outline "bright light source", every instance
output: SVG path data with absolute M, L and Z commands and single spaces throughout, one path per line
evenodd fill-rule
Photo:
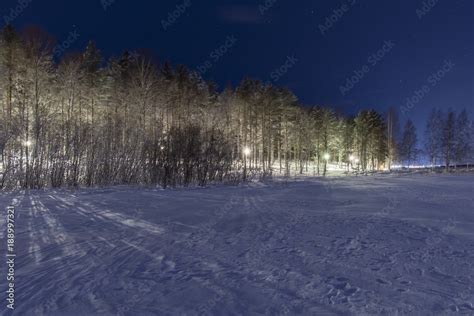
M 245 156 L 249 156 L 251 152 L 251 151 L 249 147 L 244 147 L 243 152 Z
M 350 155 L 349 158 L 350 161 L 354 161 L 355 159 L 356 158 L 352 155 Z
M 32 144 L 33 143 L 29 140 L 24 142 L 24 146 L 30 147 Z
M 162 146 L 161 145 L 160 150 L 164 150 L 165 148 L 166 147 Z
M 323 156 L 324 159 L 328 161 L 330 158 L 330 154 L 329 153 L 325 153 Z

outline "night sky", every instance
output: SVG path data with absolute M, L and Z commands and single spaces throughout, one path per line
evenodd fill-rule
M 195 0 L 161 1 L 100 0 L 68 1 L 28 0 L 2 0 L 0 4 L 0 23 L 4 24 L 7 17 L 19 29 L 27 25 L 38 25 L 54 36 L 58 44 L 70 45 L 72 50 L 82 50 L 89 40 L 95 41 L 105 57 L 120 54 L 124 49 L 138 50 L 145 49 L 158 60 L 200 69 L 204 78 L 216 82 L 221 89 L 228 85 L 236 86 L 246 76 L 289 87 L 304 105 L 329 105 L 350 115 L 363 108 L 374 108 L 383 113 L 390 105 L 398 110 L 402 122 L 408 118 L 413 119 L 419 129 L 424 129 L 424 121 L 432 107 L 461 109 L 466 107 L 473 115 L 474 93 L 473 73 L 474 5 L 473 0 L 417 0 L 383 1 L 378 0 L 314 1 L 265 0 L 259 1 L 199 1 Z M 353 87 L 346 85 L 351 76 L 354 81 Z

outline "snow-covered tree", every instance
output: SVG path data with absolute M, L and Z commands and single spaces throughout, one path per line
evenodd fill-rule
M 397 160 L 396 159 L 398 154 L 397 152 L 397 148 L 399 129 L 399 125 L 398 118 L 396 114 L 396 110 L 392 107 L 390 107 L 387 113 L 386 126 L 387 124 L 387 167 L 390 171 L 393 161 Z
M 235 89 L 228 87 L 222 92 L 215 91 L 215 85 L 205 81 L 197 73 L 182 66 L 173 67 L 169 63 L 159 64 L 145 54 L 127 51 L 104 62 L 99 49 L 90 41 L 82 52 L 54 55 L 50 36 L 34 27 L 18 33 L 8 25 L 0 34 L 0 186 L 32 188 L 87 185 L 132 184 L 142 183 L 169 186 L 197 184 L 204 185 L 211 181 L 240 181 L 249 176 L 265 176 L 277 172 L 288 175 L 293 171 L 304 174 L 312 163 L 314 173 L 325 175 L 330 163 L 349 170 L 351 165 L 366 171 L 390 167 L 397 154 L 396 145 L 398 125 L 394 109 L 389 110 L 386 119 L 374 110 L 362 110 L 354 119 L 335 113 L 333 109 L 321 106 L 303 107 L 291 91 L 252 79 L 245 79 Z M 453 113 L 443 120 L 443 128 L 439 128 L 441 119 L 437 111 L 428 121 L 426 150 L 432 161 L 442 156 L 448 166 L 451 161 L 462 162 L 468 159 L 467 113 L 462 112 L 457 119 Z M 409 148 L 407 161 L 413 161 L 413 150 Z
M 386 134 L 385 131 L 386 129 L 384 121 L 379 113 L 373 110 L 364 110 L 359 113 L 355 120 L 355 144 L 357 155 L 359 158 L 361 167 L 364 171 L 368 169 L 376 170 L 384 164 L 387 156 Z

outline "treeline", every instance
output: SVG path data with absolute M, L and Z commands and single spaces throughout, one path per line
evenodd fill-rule
M 413 123 L 409 118 L 406 123 L 398 147 L 398 158 L 399 162 L 409 167 L 412 164 L 419 160 L 420 156 L 424 156 L 427 163 L 433 167 L 438 166 L 444 166 L 448 171 L 451 166 L 456 167 L 457 164 L 468 164 L 474 162 L 473 155 L 474 144 L 473 143 L 474 127 L 465 109 L 458 114 L 450 108 L 447 112 L 434 108 L 430 114 L 426 124 L 423 144 L 419 147 L 416 129 Z
M 452 165 L 456 166 L 456 164 L 463 163 L 468 164 L 474 162 L 473 156 L 474 144 L 473 140 L 474 132 L 474 124 L 469 118 L 467 111 L 464 110 L 458 114 L 450 108 L 446 113 L 438 109 L 433 109 L 427 121 L 425 132 L 424 152 L 429 161 L 433 165 L 445 165 L 447 169 Z
M 404 158 L 400 153 L 406 154 L 406 149 L 399 144 L 396 112 L 392 108 L 385 117 L 373 110 L 363 110 L 355 117 L 347 117 L 326 107 L 301 107 L 291 91 L 249 79 L 243 80 L 237 88 L 218 92 L 211 83 L 203 82 L 198 74 L 181 66 L 173 67 L 166 63 L 157 65 L 151 59 L 126 52 L 105 62 L 93 43 L 89 43 L 83 52 L 61 56 L 60 61 L 53 53 L 53 45 L 48 35 L 35 28 L 30 28 L 19 34 L 8 25 L 0 35 L 0 188 L 19 187 L 34 188 L 84 185 L 88 186 L 118 184 L 157 184 L 165 187 L 223 181 L 239 182 L 250 176 L 266 176 L 276 172 L 288 175 L 291 169 L 301 173 L 313 169 L 314 174 L 326 174 L 328 162 L 349 170 L 355 168 L 364 171 L 390 167 L 393 162 Z M 437 145 L 433 158 L 444 157 L 448 149 Z M 465 155 L 450 153 L 446 163 L 463 160 Z M 410 161 L 415 156 L 406 156 Z

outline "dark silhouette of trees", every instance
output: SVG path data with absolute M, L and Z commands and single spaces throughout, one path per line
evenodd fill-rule
M 416 160 L 418 151 L 417 146 L 417 142 L 418 142 L 417 138 L 416 129 L 412 121 L 408 120 L 404 127 L 402 138 L 400 145 L 400 154 L 402 161 L 406 161 L 409 168 L 410 164 Z

